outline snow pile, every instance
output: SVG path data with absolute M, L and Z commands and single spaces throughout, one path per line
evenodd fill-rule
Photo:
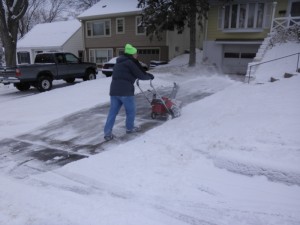
M 275 46 L 270 48 L 266 53 L 263 60 L 259 63 L 264 63 L 257 66 L 258 67 L 254 66 L 253 68 L 255 72 L 254 76 L 255 78 L 254 83 L 264 83 L 270 81 L 271 77 L 277 79 L 283 79 L 285 73 L 295 74 L 298 68 L 300 68 L 300 43 L 296 42 L 289 42 L 287 43 L 279 43 Z M 277 59 L 281 57 L 283 59 Z M 266 62 L 270 60 L 272 62 Z

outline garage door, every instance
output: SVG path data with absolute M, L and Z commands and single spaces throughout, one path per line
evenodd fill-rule
M 234 74 L 245 75 L 247 71 L 247 67 L 249 62 L 252 62 L 254 58 L 259 47 L 259 45 L 253 44 L 249 45 L 223 45 L 223 61 L 222 65 L 223 69 L 223 72 L 229 74 Z
M 137 48 L 138 50 L 138 59 L 143 62 L 149 65 L 151 60 L 160 60 L 160 48 Z M 121 55 L 124 54 L 124 49 L 117 49 L 117 55 Z
M 150 61 L 153 60 L 160 60 L 160 50 L 157 48 L 146 49 L 148 48 L 142 49 L 143 48 L 139 49 L 138 50 L 139 59 L 145 63 L 149 65 Z

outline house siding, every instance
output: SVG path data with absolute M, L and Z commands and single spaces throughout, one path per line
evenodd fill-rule
M 165 32 L 162 36 L 162 41 L 158 41 L 155 37 L 151 42 L 150 39 L 145 35 L 136 35 L 135 20 L 136 15 L 132 16 L 127 16 L 123 17 L 125 20 L 125 33 L 123 34 L 116 34 L 116 18 L 120 18 L 118 17 L 113 17 L 109 18 L 111 21 L 111 35 L 106 37 L 87 37 L 86 34 L 86 30 L 85 31 L 85 46 L 88 48 L 94 48 L 96 47 L 105 48 L 108 46 L 123 46 L 127 43 L 134 43 L 136 47 L 137 46 L 154 46 L 154 47 L 159 45 L 162 46 L 166 45 L 166 34 Z M 88 22 L 88 21 L 84 21 L 84 25 Z M 89 21 L 93 21 L 94 20 L 89 20 Z
M 279 0 L 281 1 L 276 1 L 277 3 L 275 13 L 275 17 L 284 17 L 289 16 L 288 13 L 287 9 L 288 5 L 288 0 Z M 285 11 L 285 14 L 280 13 L 280 12 L 284 11 Z
M 86 50 L 87 56 L 90 49 L 113 49 L 113 56 L 118 56 L 119 49 L 123 49 L 126 43 L 130 43 L 139 49 L 159 49 L 160 54 L 159 54 L 158 58 L 150 58 L 146 55 L 140 55 L 140 60 L 145 62 L 149 64 L 150 60 L 164 60 L 169 61 L 169 49 L 166 43 L 166 38 L 167 36 L 165 31 L 162 36 L 162 40 L 157 40 L 157 38 L 153 38 L 151 41 L 148 36 L 141 34 L 136 34 L 136 19 L 137 13 L 136 15 L 111 17 L 109 18 L 111 22 L 111 31 L 110 36 L 102 37 L 87 37 L 86 32 L 86 22 L 94 21 L 98 19 L 82 21 L 84 29 L 84 36 L 85 34 L 84 42 Z M 120 18 L 124 18 L 125 24 L 125 32 L 121 34 L 116 34 L 116 18 Z
M 78 53 L 79 51 L 83 51 L 84 49 L 83 45 L 82 30 L 80 29 L 78 29 L 66 42 L 62 47 L 63 51 L 70 52 L 77 56 L 77 57 L 79 56 Z
M 206 40 L 226 39 L 263 39 L 267 35 L 270 30 L 270 28 L 264 29 L 263 31 L 255 32 L 246 32 L 230 33 L 222 32 L 224 31 L 218 29 L 218 6 L 214 6 L 216 7 L 211 8 L 209 12 L 209 17 L 207 29 L 207 36 Z
M 85 55 L 88 60 L 90 49 L 113 49 L 113 56 L 119 56 L 119 51 L 123 49 L 126 43 L 130 43 L 138 49 L 147 50 L 145 49 L 159 50 L 159 54 L 139 54 L 139 59 L 145 63 L 149 64 L 151 60 L 155 60 L 168 61 L 173 58 L 183 53 L 189 49 L 189 30 L 188 26 L 180 35 L 177 31 L 167 31 L 162 33 L 162 39 L 158 40 L 155 36 L 152 40 L 146 35 L 136 34 L 136 16 L 141 15 L 137 12 L 133 12 L 125 15 L 115 15 L 108 17 L 102 17 L 100 14 L 99 17 L 93 17 L 93 19 L 86 19 L 82 18 L 82 27 L 84 27 L 84 35 Z M 109 36 L 99 37 L 87 37 L 86 32 L 86 26 L 87 22 L 95 21 L 100 20 L 107 20 L 109 18 L 111 26 L 111 31 Z M 116 18 L 122 18 L 125 22 L 125 29 L 124 33 L 117 34 L 116 29 Z M 203 44 L 203 36 L 201 31 L 200 33 L 200 27 L 197 27 L 196 47 L 202 48 Z
M 204 43 L 204 59 L 216 65 L 223 73 L 246 74 L 248 63 L 253 61 L 252 57 L 257 53 L 258 49 L 264 38 L 268 36 L 271 28 L 271 21 L 268 24 L 266 18 L 261 29 L 249 29 L 245 30 L 241 29 L 229 29 L 221 30 L 218 23 L 221 22 L 219 15 L 219 7 L 223 7 L 221 3 L 217 1 L 211 1 L 211 7 L 208 16 L 208 20 L 205 40 Z M 238 1 L 233 1 L 229 4 L 258 3 L 266 3 L 271 8 L 265 8 L 264 15 L 271 20 L 273 8 L 273 1 L 269 0 L 242 0 Z M 287 10 L 288 4 L 288 0 L 277 1 L 274 17 L 283 17 L 288 15 L 283 15 Z M 240 56 L 238 57 L 234 56 L 229 54 L 235 54 Z
M 216 4 L 211 7 L 211 8 L 208 15 L 209 21 L 208 19 L 207 33 L 206 40 L 211 41 L 211 40 L 222 39 L 261 39 L 265 38 L 268 34 L 270 30 L 270 27 L 263 29 L 263 31 L 255 32 L 246 32 L 234 33 L 230 33 L 222 32 L 224 31 L 218 29 L 218 22 L 219 16 L 218 18 L 219 11 L 218 11 L 221 4 Z M 289 0 L 279 0 L 281 1 L 277 1 L 277 3 L 275 11 L 275 17 L 281 17 L 288 16 L 287 13 L 288 1 Z M 252 2 L 250 1 L 236 1 L 237 3 L 248 2 Z M 253 1 L 256 2 L 273 2 L 271 1 Z M 287 12 L 286 13 L 286 14 L 281 14 L 279 13 L 283 11 Z

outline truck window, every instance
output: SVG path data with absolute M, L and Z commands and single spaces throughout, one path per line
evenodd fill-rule
M 17 52 L 18 65 L 19 64 L 30 64 L 30 53 L 28 52 Z
M 35 63 L 55 63 L 53 56 L 53 54 L 38 54 L 37 56 L 36 54 Z
M 59 53 L 57 54 L 55 54 L 57 61 L 58 64 L 64 64 L 65 62 L 64 55 Z
M 65 54 L 67 64 L 68 63 L 79 63 L 79 60 L 75 55 L 71 54 Z

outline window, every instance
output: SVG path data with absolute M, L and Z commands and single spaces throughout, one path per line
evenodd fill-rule
M 113 50 L 111 49 L 90 49 L 89 52 L 89 57 L 90 61 L 100 65 L 108 61 L 112 58 L 113 54 Z
M 247 58 L 251 59 L 255 58 L 256 54 L 257 53 L 241 53 L 241 58 Z
M 109 20 L 101 20 L 97 21 L 87 22 L 86 25 L 87 28 L 86 33 L 87 37 L 92 37 L 96 36 L 97 37 L 106 36 L 110 36 L 111 32 L 111 21 Z
M 224 58 L 238 58 L 253 59 L 256 55 L 256 53 L 247 53 L 231 52 L 225 52 L 224 54 Z
M 258 3 L 257 6 L 257 14 L 256 27 L 262 27 L 263 25 L 263 20 L 264 8 L 264 4 L 262 3 Z
M 239 18 L 238 16 L 239 22 L 238 27 L 241 28 L 245 28 L 246 26 L 246 17 L 247 5 L 245 4 L 241 4 L 240 7 L 239 14 Z
M 218 27 L 226 31 L 234 31 L 238 32 L 239 31 L 243 32 L 247 29 L 250 31 L 256 29 L 261 29 L 268 24 L 271 19 L 270 13 L 268 13 L 270 10 L 271 4 L 261 3 L 245 3 L 241 4 L 231 4 L 225 5 L 219 14 L 219 23 Z
M 146 30 L 144 26 L 142 26 L 142 18 L 141 16 L 137 16 L 136 19 L 136 34 L 138 34 L 142 35 L 146 34 Z
M 146 55 L 155 54 L 159 54 L 159 49 L 138 49 L 138 55 Z
M 84 51 L 80 50 L 78 52 L 78 57 L 82 62 L 83 60 L 83 52 Z
M 79 59 L 74 55 L 72 54 L 67 53 L 69 54 L 65 54 L 66 62 L 69 63 L 79 63 Z
M 18 65 L 19 64 L 30 64 L 30 56 L 29 52 L 17 52 Z
M 125 33 L 125 23 L 124 18 L 117 18 L 116 21 L 116 32 L 117 34 L 121 34 Z
M 249 3 L 248 18 L 247 27 L 254 27 L 255 11 L 255 3 L 251 3 L 250 5 Z
M 239 53 L 229 52 L 225 52 L 224 54 L 224 58 L 239 58 L 240 56 L 240 54 Z
M 292 17 L 296 17 L 300 16 L 300 3 L 299 1 L 295 1 L 295 0 L 291 3 L 291 8 L 290 13 Z
M 37 54 L 35 58 L 35 63 L 55 63 L 54 56 L 53 54 Z
M 55 54 L 56 58 L 58 64 L 65 64 L 66 62 L 65 61 L 64 54 L 60 53 L 56 53 L 58 54 Z

